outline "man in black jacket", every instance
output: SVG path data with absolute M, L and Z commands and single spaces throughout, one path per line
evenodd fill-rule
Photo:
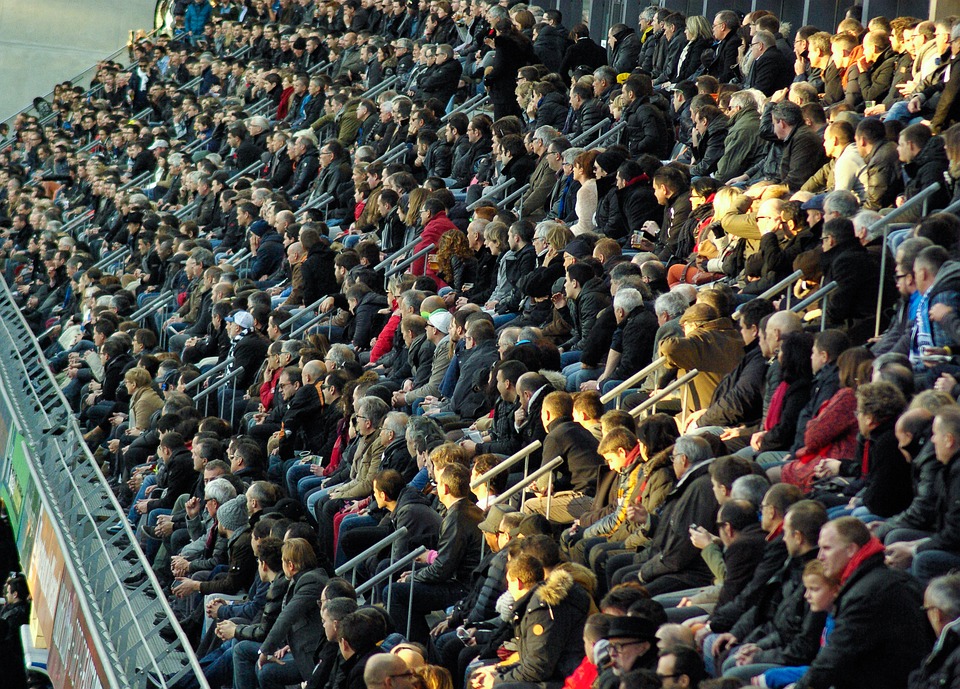
M 925 659 L 922 666 L 911 674 L 909 680 L 909 689 L 933 689 L 937 687 L 957 686 L 960 682 L 960 638 L 957 631 L 960 614 L 960 575 L 950 574 L 933 580 L 928 586 L 924 595 L 924 608 L 937 639 L 933 652 Z
M 897 689 L 906 685 L 907 677 L 932 647 L 932 639 L 922 606 L 922 590 L 917 581 L 904 573 L 885 567 L 883 545 L 875 538 L 861 521 L 853 517 L 841 517 L 825 524 L 819 536 L 820 551 L 818 558 L 823 562 L 825 574 L 840 581 L 841 588 L 834 609 L 835 625 L 830 635 L 830 642 L 820 649 L 807 672 L 796 685 L 797 689 L 828 687 L 843 689 L 868 686 L 877 689 Z M 887 624 L 888 620 L 897 620 L 896 624 Z
M 598 441 L 587 429 L 572 420 L 573 410 L 573 399 L 569 393 L 556 391 L 545 396 L 541 409 L 541 420 L 547 433 L 543 443 L 543 460 L 548 463 L 558 456 L 565 461 L 553 472 L 552 486 L 547 475 L 537 481 L 534 491 L 538 497 L 529 499 L 524 503 L 523 512 L 544 514 L 553 522 L 559 524 L 569 524 L 591 507 L 596 490 L 597 472 L 603 461 L 597 451 Z M 548 502 L 547 491 L 552 491 L 552 497 Z
M 716 78 L 722 83 L 729 83 L 739 76 L 739 69 L 738 50 L 741 43 L 738 33 L 740 22 L 736 13 L 730 10 L 724 10 L 716 14 L 713 23 L 713 35 L 717 42 L 714 48 L 714 56 L 708 67 L 708 73 Z
M 653 540 L 635 559 L 633 564 L 623 566 L 626 556 L 616 556 L 609 561 L 608 572 L 613 576 L 610 583 L 614 585 L 638 576 L 650 594 L 654 595 L 708 585 L 711 580 L 711 575 L 699 552 L 691 542 L 689 532 L 691 524 L 702 526 L 712 532 L 716 530 L 716 517 L 719 506 L 712 485 L 709 468 L 713 460 L 709 443 L 702 438 L 686 435 L 678 439 L 673 451 L 673 467 L 679 481 L 667 497 L 658 515 L 649 514 L 642 505 L 633 505 L 631 519 L 639 523 L 644 531 L 651 534 Z
M 778 90 L 789 87 L 793 78 L 793 72 L 792 67 L 786 55 L 777 48 L 775 38 L 769 31 L 758 31 L 754 34 L 750 46 L 754 58 L 746 79 L 746 87 L 760 90 L 769 98 Z
M 387 584 L 393 588 L 389 612 L 398 628 L 402 628 L 407 618 L 412 587 L 413 591 L 410 639 L 423 643 L 427 641 L 429 632 L 424 616 L 433 610 L 442 609 L 456 602 L 466 593 L 472 572 L 480 562 L 481 533 L 478 525 L 483 519 L 483 512 L 468 500 L 470 477 L 469 469 L 459 464 L 451 464 L 442 469 L 438 478 L 438 494 L 440 502 L 446 509 L 446 514 L 441 524 L 436 558 L 431 564 L 404 573 L 397 582 Z
M 804 499 L 788 508 L 782 527 L 787 558 L 781 560 L 779 568 L 762 583 L 754 601 L 732 622 L 723 615 L 713 615 L 699 637 L 703 638 L 704 656 L 709 668 L 716 667 L 718 675 L 722 664 L 725 673 L 748 678 L 756 674 L 752 668 L 762 663 L 781 665 L 799 665 L 808 663 L 817 652 L 825 617 L 825 613 L 812 613 L 804 600 L 803 571 L 808 563 L 816 559 L 818 554 L 817 541 L 821 528 L 827 521 L 826 511 L 820 503 Z

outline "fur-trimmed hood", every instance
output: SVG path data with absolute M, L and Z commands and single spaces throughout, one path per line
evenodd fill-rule
M 595 604 L 598 582 L 597 575 L 587 567 L 577 563 L 569 562 L 565 562 L 557 566 L 548 578 L 547 583 L 556 574 L 566 574 L 572 578 L 573 582 L 580 585 L 590 597 L 590 615 L 600 611 Z
M 541 601 L 550 607 L 558 605 L 566 599 L 575 582 L 573 575 L 570 571 L 565 571 L 558 566 L 546 579 L 536 592 Z M 594 577 L 594 584 L 596 581 L 596 577 Z

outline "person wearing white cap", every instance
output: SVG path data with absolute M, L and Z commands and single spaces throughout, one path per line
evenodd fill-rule
M 440 397 L 440 384 L 451 359 L 449 332 L 452 322 L 452 317 L 449 312 L 440 310 L 432 313 L 427 320 L 426 336 L 435 347 L 429 380 L 423 385 L 414 389 L 400 391 L 394 394 L 393 403 L 396 408 L 414 404 L 419 399 L 429 397 Z

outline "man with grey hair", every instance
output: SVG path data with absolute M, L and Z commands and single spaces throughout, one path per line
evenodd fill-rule
M 721 182 L 725 182 L 739 175 L 763 156 L 766 144 L 760 137 L 760 115 L 756 98 L 750 90 L 735 92 L 731 97 L 728 111 L 729 127 L 723 145 L 724 153 L 719 162 L 716 177 Z
M 355 361 L 356 357 L 354 351 L 347 345 L 340 343 L 335 343 L 330 346 L 324 359 L 324 364 L 328 373 L 340 368 L 348 361 Z
M 826 195 L 823 202 L 823 214 L 824 224 L 829 221 L 838 218 L 852 218 L 860 211 L 860 201 L 852 192 L 845 190 L 836 190 Z
M 317 520 L 319 543 L 322 552 L 333 552 L 333 520 L 338 511 L 345 505 L 347 500 L 359 500 L 372 494 L 374 476 L 379 470 L 384 451 L 380 428 L 391 408 L 379 397 L 366 396 L 357 401 L 353 422 L 359 440 L 351 463 L 343 463 L 324 483 L 323 489 L 308 496 L 306 508 Z
M 778 90 L 789 87 L 793 79 L 793 74 L 792 66 L 784 53 L 777 49 L 775 36 L 768 31 L 759 30 L 754 35 L 750 44 L 753 60 L 746 79 L 746 87 L 759 89 L 765 96 L 770 97 Z
M 577 147 L 569 147 L 560 154 L 560 173 L 550 195 L 550 210 L 548 217 L 555 218 L 569 225 L 575 223 L 577 219 L 575 210 L 576 202 L 576 195 L 581 185 L 574 179 L 573 170 L 574 161 L 585 149 Z
M 642 504 L 631 505 L 628 509 L 627 518 L 637 523 L 643 531 L 651 536 L 651 543 L 639 554 L 616 555 L 609 559 L 607 569 L 611 586 L 638 578 L 651 596 L 710 585 L 712 576 L 699 551 L 691 542 L 689 530 L 692 525 L 702 526 L 714 534 L 719 506 L 713 490 L 709 469 L 713 460 L 711 446 L 705 439 L 685 434 L 676 440 L 671 461 L 678 482 L 666 499 L 658 514 L 650 514 Z
M 593 74 L 594 79 L 593 86 L 595 97 L 608 106 L 617 87 L 617 75 L 614 69 L 609 66 L 603 66 L 596 69 Z
M 929 583 L 924 594 L 923 607 L 937 640 L 932 652 L 911 676 L 909 686 L 914 689 L 941 687 L 951 687 L 960 685 L 960 574 L 953 573 L 935 578 Z
M 557 173 L 561 166 L 559 156 L 547 154 L 551 145 L 560 140 L 563 136 L 553 127 L 545 125 L 536 129 L 531 141 L 533 152 L 540 158 L 529 180 L 529 188 L 521 200 L 521 218 L 536 222 L 546 216 L 547 209 L 546 205 L 557 180 Z M 564 138 L 564 144 L 568 144 Z
M 598 389 L 605 393 L 651 362 L 654 350 L 654 339 L 657 332 L 656 317 L 645 308 L 641 293 L 636 288 L 622 287 L 616 291 L 613 301 L 613 310 L 617 326 L 607 357 L 604 371 L 596 383 Z
M 445 104 L 450 100 L 451 96 L 455 93 L 462 74 L 462 67 L 459 61 L 454 58 L 454 50 L 449 44 L 440 44 L 435 47 L 435 57 L 434 66 L 419 80 L 419 95 L 425 99 L 436 98 Z

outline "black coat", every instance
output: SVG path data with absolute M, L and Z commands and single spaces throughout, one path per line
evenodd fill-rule
M 242 366 L 244 370 L 233 382 L 233 387 L 239 390 L 245 390 L 251 386 L 256 379 L 259 370 L 265 358 L 270 343 L 268 339 L 258 332 L 251 330 L 232 345 L 232 353 L 235 359 L 234 364 L 228 368 L 227 373 L 231 373 L 238 366 Z
M 612 375 L 612 380 L 624 380 L 649 364 L 653 358 L 654 346 L 654 340 L 658 327 L 656 316 L 645 307 L 637 307 L 631 312 L 620 326 L 620 358 Z M 606 327 L 602 318 L 598 317 L 595 322 L 593 330 Z M 612 308 L 606 310 L 612 312 Z
M 715 426 L 731 427 L 743 424 L 751 426 L 761 419 L 763 413 L 762 404 L 763 381 L 767 370 L 766 362 L 760 350 L 758 342 L 754 342 L 744 348 L 744 355 L 735 369 L 721 380 L 715 391 L 710 406 L 697 422 L 700 427 Z
M 960 552 L 960 458 L 955 455 L 941 471 L 935 485 L 936 497 L 936 521 L 933 535 L 930 539 L 919 546 L 918 551 L 931 550 L 943 550 L 951 552 Z
M 874 689 L 900 689 L 906 685 L 909 673 L 919 665 L 932 646 L 932 634 L 922 607 L 922 587 L 918 581 L 905 572 L 887 569 L 881 552 L 867 558 L 842 584 L 835 607 L 835 626 L 826 645 L 821 648 L 806 674 L 796 684 L 797 689 L 828 687 L 847 689 L 870 687 Z M 885 624 L 884 620 L 896 620 L 896 624 Z
M 793 65 L 788 59 L 786 55 L 774 46 L 765 50 L 760 56 L 753 61 L 746 82 L 747 88 L 756 88 L 769 98 L 778 90 L 789 87 L 793 80 L 794 73 Z
M 718 606 L 732 603 L 751 582 L 764 556 L 765 534 L 761 529 L 758 521 L 744 528 L 730 545 L 724 549 L 723 558 L 725 566 L 725 574 L 717 602 Z
M 604 462 L 597 452 L 598 442 L 591 432 L 568 417 L 560 417 L 551 423 L 543 444 L 543 457 L 546 463 L 560 456 L 564 461 L 555 471 L 554 492 L 570 490 L 592 497 L 596 491 L 597 468 Z M 546 477 L 538 482 L 545 491 L 547 484 Z
M 435 98 L 446 104 L 456 91 L 462 74 L 462 67 L 458 59 L 450 58 L 440 65 L 432 67 L 425 76 L 421 79 L 419 84 L 421 96 L 426 99 Z
M 317 148 L 311 145 L 306 151 L 304 151 L 294 164 L 294 172 L 285 189 L 289 196 L 298 196 L 305 193 L 308 189 L 310 185 L 317 177 L 319 169 L 319 154 Z
M 544 24 L 541 29 L 534 43 L 534 50 L 541 63 L 551 72 L 559 72 L 567 47 L 571 43 L 564 28 Z
M 587 36 L 579 39 L 567 49 L 560 66 L 559 72 L 565 83 L 569 83 L 572 71 L 581 66 L 588 67 L 591 73 L 597 68 L 607 64 L 607 51 Z
M 20 631 L 21 626 L 29 624 L 30 607 L 28 602 L 6 603 L 0 610 L 0 667 L 3 671 L 4 685 L 13 689 L 23 689 L 27 687 L 27 682 Z
M 491 71 L 487 73 L 484 79 L 491 101 L 495 103 L 515 103 L 516 99 L 515 92 L 517 71 L 522 67 L 533 64 L 538 61 L 531 41 L 521 34 L 514 32 L 503 33 L 494 37 L 494 57 Z
M 467 499 L 461 499 L 452 505 L 442 520 L 438 539 L 437 556 L 431 564 L 415 571 L 413 578 L 416 583 L 427 584 L 457 582 L 465 586 L 469 585 L 472 573 L 480 561 L 480 551 L 482 536 L 479 526 L 484 517 L 483 511 Z
M 864 505 L 871 513 L 881 517 L 890 517 L 903 511 L 910 505 L 913 495 L 913 485 L 911 479 L 911 469 L 900 450 L 897 438 L 894 433 L 894 418 L 871 431 L 868 447 L 866 439 L 860 436 L 856 458 L 860 460 L 865 450 L 868 455 L 867 470 L 862 497 Z
M 759 602 L 765 585 L 783 567 L 788 555 L 781 533 L 770 540 L 764 540 L 762 553 L 751 570 L 751 576 L 733 599 L 717 605 L 710 616 L 710 628 L 718 632 L 729 630 L 741 616 Z
M 396 508 L 381 521 L 381 526 L 387 526 L 391 532 L 406 527 L 408 533 L 392 544 L 392 553 L 396 560 L 401 558 L 422 545 L 432 549 L 437 545 L 442 521 L 441 516 L 434 510 L 430 499 L 422 494 L 413 487 L 408 485 L 402 491 L 398 498 Z
M 663 159 L 668 158 L 672 147 L 672 135 L 668 128 L 665 113 L 646 97 L 640 97 L 624 108 L 622 119 L 627 122 L 620 141 L 628 146 L 631 156 L 638 156 L 644 153 L 648 153 Z
M 721 83 L 729 83 L 740 76 L 738 54 L 741 41 L 736 31 L 732 31 L 714 47 L 714 59 L 709 63 L 708 73 L 718 79 Z
M 698 549 L 692 545 L 689 535 L 690 524 L 702 525 L 709 530 L 715 530 L 715 522 L 719 507 L 713 492 L 709 470 L 710 461 L 705 461 L 688 469 L 668 495 L 658 515 L 654 515 L 652 543 L 642 552 L 642 565 L 639 573 L 641 582 L 650 582 L 663 575 L 683 573 L 692 580 L 699 580 L 706 586 L 712 577 Z
M 858 240 L 854 239 L 848 242 L 835 246 L 823 254 L 822 261 L 824 285 L 834 281 L 838 282 L 838 289 L 830 295 L 826 311 L 827 328 L 837 328 L 852 327 L 858 322 L 874 318 L 878 292 L 879 268 Z
M 371 349 L 371 342 L 383 326 L 384 321 L 379 312 L 387 306 L 386 298 L 382 295 L 372 292 L 368 292 L 362 296 L 354 311 L 354 317 L 347 329 L 345 335 L 349 336 L 355 349 L 359 351 L 365 351 Z
M 639 66 L 642 45 L 639 37 L 633 29 L 626 28 L 615 36 L 616 42 L 609 56 L 609 64 L 617 74 L 624 73 L 629 73 Z
M 582 649 L 577 643 L 582 637 L 584 624 L 592 606 L 589 594 L 575 582 L 570 574 L 561 570 L 555 570 L 528 594 L 514 604 L 514 632 L 518 640 L 519 662 L 501 670 L 498 682 L 543 683 L 539 686 L 557 686 L 576 669 L 583 657 Z
M 728 119 L 724 114 L 719 114 L 707 125 L 707 129 L 700 137 L 694 149 L 693 157 L 697 161 L 691 168 L 691 174 L 698 176 L 707 176 L 716 172 L 721 158 L 724 154 L 724 145 L 729 129 L 730 124 Z
M 587 281 L 582 287 L 581 292 L 577 298 L 570 301 L 568 305 L 573 328 L 570 339 L 562 345 L 566 351 L 573 351 L 581 349 L 594 326 L 598 313 L 611 303 L 609 288 L 605 286 L 602 278 L 596 277 Z
M 306 680 L 311 676 L 314 667 L 313 656 L 323 640 L 323 627 L 320 617 L 320 609 L 317 603 L 328 578 L 321 568 L 298 573 L 290 583 L 283 599 L 282 608 L 275 623 L 267 635 L 261 646 L 261 651 L 268 655 L 289 644 L 302 679 Z
M 533 127 L 535 129 L 541 126 L 547 125 L 552 126 L 560 132 L 565 124 L 570 106 L 568 101 L 564 94 L 557 92 L 551 92 L 544 95 L 538 104 L 536 117 Z
M 685 54 L 681 51 L 683 60 L 678 65 L 673 83 L 677 83 L 691 78 L 694 74 L 698 73 L 702 66 L 701 57 L 704 51 L 711 48 L 712 44 L 711 40 L 704 38 L 698 38 L 687 44 L 685 48 Z
M 955 621 L 944 628 L 933 651 L 924 661 L 921 667 L 914 671 L 909 678 L 909 689 L 935 689 L 960 686 L 960 638 L 957 631 L 957 622 Z
M 939 190 L 928 199 L 927 206 L 930 212 L 946 207 L 950 202 L 950 195 L 949 190 L 944 182 L 944 175 L 947 171 L 949 164 L 946 154 L 942 137 L 936 136 L 930 138 L 921 151 L 913 161 L 903 165 L 903 171 L 907 180 L 904 191 L 905 198 L 909 199 L 930 185 L 938 182 L 942 185 Z
M 325 243 L 320 241 L 309 249 L 306 260 L 301 264 L 301 274 L 303 282 L 303 295 L 305 304 L 311 304 L 321 297 L 339 292 L 334 273 L 334 265 L 335 255 Z

